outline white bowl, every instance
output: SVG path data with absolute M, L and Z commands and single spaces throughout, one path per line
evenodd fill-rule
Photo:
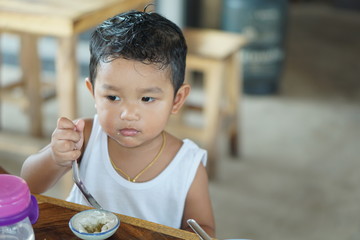
M 114 214 L 108 211 L 96 209 L 92 209 L 90 210 L 86 210 L 78 213 L 71 218 L 69 222 L 69 226 L 73 233 L 78 237 L 85 240 L 99 240 L 106 239 L 113 235 L 120 226 L 120 221 L 118 217 Z

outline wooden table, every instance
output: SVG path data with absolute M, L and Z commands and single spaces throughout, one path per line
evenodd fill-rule
M 7 95 L 5 90 L 10 90 L 21 85 L 26 89 L 26 96 L 29 107 L 30 123 L 31 134 L 34 136 L 41 136 L 43 127 L 41 109 L 42 98 L 41 93 L 40 68 L 41 68 L 37 50 L 37 38 L 41 36 L 49 36 L 57 38 L 58 44 L 56 59 L 56 93 L 58 100 L 59 112 L 59 116 L 63 116 L 73 119 L 77 117 L 77 107 L 76 84 L 78 77 L 77 73 L 76 50 L 76 39 L 78 34 L 92 28 L 108 18 L 119 13 L 132 9 L 141 9 L 152 0 L 43 0 L 0 0 L 0 32 L 9 32 L 18 34 L 21 38 L 21 46 L 20 61 L 22 66 L 23 76 L 22 83 L 17 83 L 2 91 L 0 95 L 5 96 Z M 17 101 L 22 103 L 25 101 Z
M 38 201 L 40 214 L 38 221 L 33 226 L 35 234 L 35 238 L 41 240 L 45 239 L 48 240 L 57 240 L 64 239 L 69 240 L 74 239 L 78 239 L 71 231 L 68 225 L 70 218 L 78 212 L 83 210 L 90 209 L 89 207 L 72 203 L 42 195 L 35 195 Z M 151 222 L 123 215 L 117 214 L 121 221 L 120 226 L 116 233 L 108 239 L 122 239 L 126 240 L 130 239 L 163 240 L 178 240 L 183 239 L 196 240 L 200 239 L 196 234 L 186 231 L 169 227 Z M 0 165 L 0 174 L 7 173 Z
M 65 201 L 40 195 L 35 195 L 39 203 L 40 216 L 37 222 L 34 226 L 35 235 L 36 239 L 45 239 L 49 240 L 66 239 L 68 240 L 73 239 L 78 239 L 71 231 L 68 225 L 70 218 L 78 212 L 91 208 L 85 206 L 67 202 Z M 144 239 L 149 240 L 154 239 L 158 240 L 165 239 L 171 240 L 184 239 L 200 239 L 194 233 L 169 227 L 162 225 L 123 215 L 117 214 L 121 221 L 120 226 L 116 233 L 109 239 Z

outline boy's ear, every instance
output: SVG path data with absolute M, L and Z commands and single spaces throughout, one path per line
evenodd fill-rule
M 176 94 L 175 98 L 174 99 L 173 105 L 171 113 L 174 114 L 178 113 L 181 108 L 183 105 L 186 99 L 190 92 L 191 88 L 189 84 L 183 84 L 179 89 Z
M 94 96 L 94 90 L 93 85 L 88 77 L 85 79 L 85 82 L 86 86 L 90 93 Z

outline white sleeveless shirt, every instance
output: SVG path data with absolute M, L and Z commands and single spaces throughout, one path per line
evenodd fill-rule
M 130 182 L 120 176 L 112 166 L 109 158 L 108 147 L 108 136 L 102 129 L 98 121 L 97 115 L 95 115 L 91 134 L 80 165 L 80 175 L 82 180 L 89 191 L 104 209 L 114 212 L 154 222 L 176 228 L 180 228 L 187 194 L 195 176 L 200 163 L 206 166 L 207 152 L 188 139 L 183 140 L 183 144 L 174 158 L 168 166 L 156 177 L 149 181 L 141 183 L 136 183 Z M 89 205 L 79 190 L 76 185 L 74 185 L 67 200 L 78 204 Z

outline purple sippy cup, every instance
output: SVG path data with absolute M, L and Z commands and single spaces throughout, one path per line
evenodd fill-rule
M 39 211 L 37 201 L 35 197 L 31 195 L 27 183 L 21 178 L 13 175 L 5 174 L 0 174 L 0 239 L 23 239 L 30 240 L 34 239 L 34 232 L 32 226 L 37 220 L 39 215 Z

